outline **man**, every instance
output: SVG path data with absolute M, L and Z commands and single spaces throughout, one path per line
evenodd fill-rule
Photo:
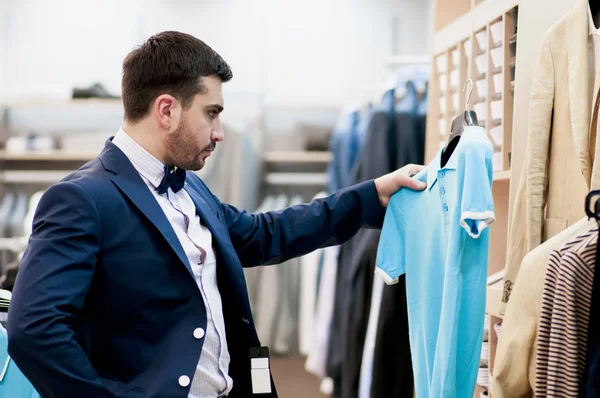
M 37 208 L 30 242 L 20 266 L 8 319 L 9 353 L 43 397 L 194 397 L 250 397 L 254 395 L 251 373 L 250 349 L 260 347 L 252 319 L 242 267 L 277 263 L 350 238 L 360 227 L 380 227 L 390 196 L 403 186 L 424 189 L 409 177 L 422 167 L 412 166 L 344 190 L 322 200 L 276 212 L 254 215 L 220 202 L 196 175 L 184 171 L 201 169 L 217 143 L 223 140 L 219 115 L 223 110 L 222 83 L 232 79 L 232 71 L 221 57 L 199 39 L 177 32 L 164 32 L 154 36 L 127 56 L 123 65 L 122 93 L 126 119 L 123 126 L 97 158 L 46 191 Z

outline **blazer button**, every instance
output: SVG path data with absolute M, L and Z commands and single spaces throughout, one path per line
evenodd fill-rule
M 181 376 L 180 376 L 178 381 L 180 386 L 186 388 L 184 387 L 188 387 L 190 383 L 190 379 L 188 376 L 184 375 L 183 375 Z
M 204 329 L 200 328 L 198 328 L 194 330 L 193 334 L 196 339 L 201 339 L 204 337 L 205 333 Z
M 250 324 L 250 321 L 248 319 L 244 318 L 242 318 L 242 322 L 246 324 Z

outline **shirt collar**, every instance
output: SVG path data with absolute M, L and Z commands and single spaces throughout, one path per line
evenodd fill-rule
M 437 180 L 440 171 L 452 170 L 456 170 L 458 163 L 458 157 L 456 153 L 461 144 L 468 136 L 477 137 L 486 137 L 484 128 L 477 126 L 471 126 L 469 127 L 465 127 L 461 137 L 461 140 L 456 147 L 444 167 L 441 167 L 441 158 L 443 150 L 439 150 L 434 160 L 429 164 L 428 169 L 427 183 L 428 189 L 431 189 Z
M 155 189 L 159 186 L 164 176 L 164 165 L 158 159 L 148 152 L 126 133 L 122 127 L 121 127 L 112 141 L 128 158 L 140 175 L 150 182 Z
M 437 180 L 440 171 L 451 170 L 455 170 L 457 166 L 457 157 L 453 153 L 448 160 L 445 166 L 441 168 L 441 160 L 443 149 L 440 149 L 437 154 L 433 161 L 428 166 L 427 186 L 429 190 L 431 189 Z M 458 147 L 458 146 L 454 150 L 455 153 Z
M 591 9 L 588 1 L 588 35 L 592 36 L 593 35 L 599 35 L 600 37 L 600 29 L 597 29 L 594 22 L 593 17 L 591 13 Z

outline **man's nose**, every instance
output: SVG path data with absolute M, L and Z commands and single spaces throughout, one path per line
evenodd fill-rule
M 222 129 L 220 125 L 219 128 L 213 129 L 211 136 L 212 141 L 220 142 L 223 141 L 224 137 L 223 129 Z

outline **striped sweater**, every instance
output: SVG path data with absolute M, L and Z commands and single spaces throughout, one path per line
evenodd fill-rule
M 560 249 L 551 253 L 545 279 L 538 333 L 538 344 L 536 368 L 536 380 L 535 397 L 578 397 L 580 385 L 585 371 L 589 314 L 591 302 L 598 236 L 598 225 L 587 232 L 575 238 Z

